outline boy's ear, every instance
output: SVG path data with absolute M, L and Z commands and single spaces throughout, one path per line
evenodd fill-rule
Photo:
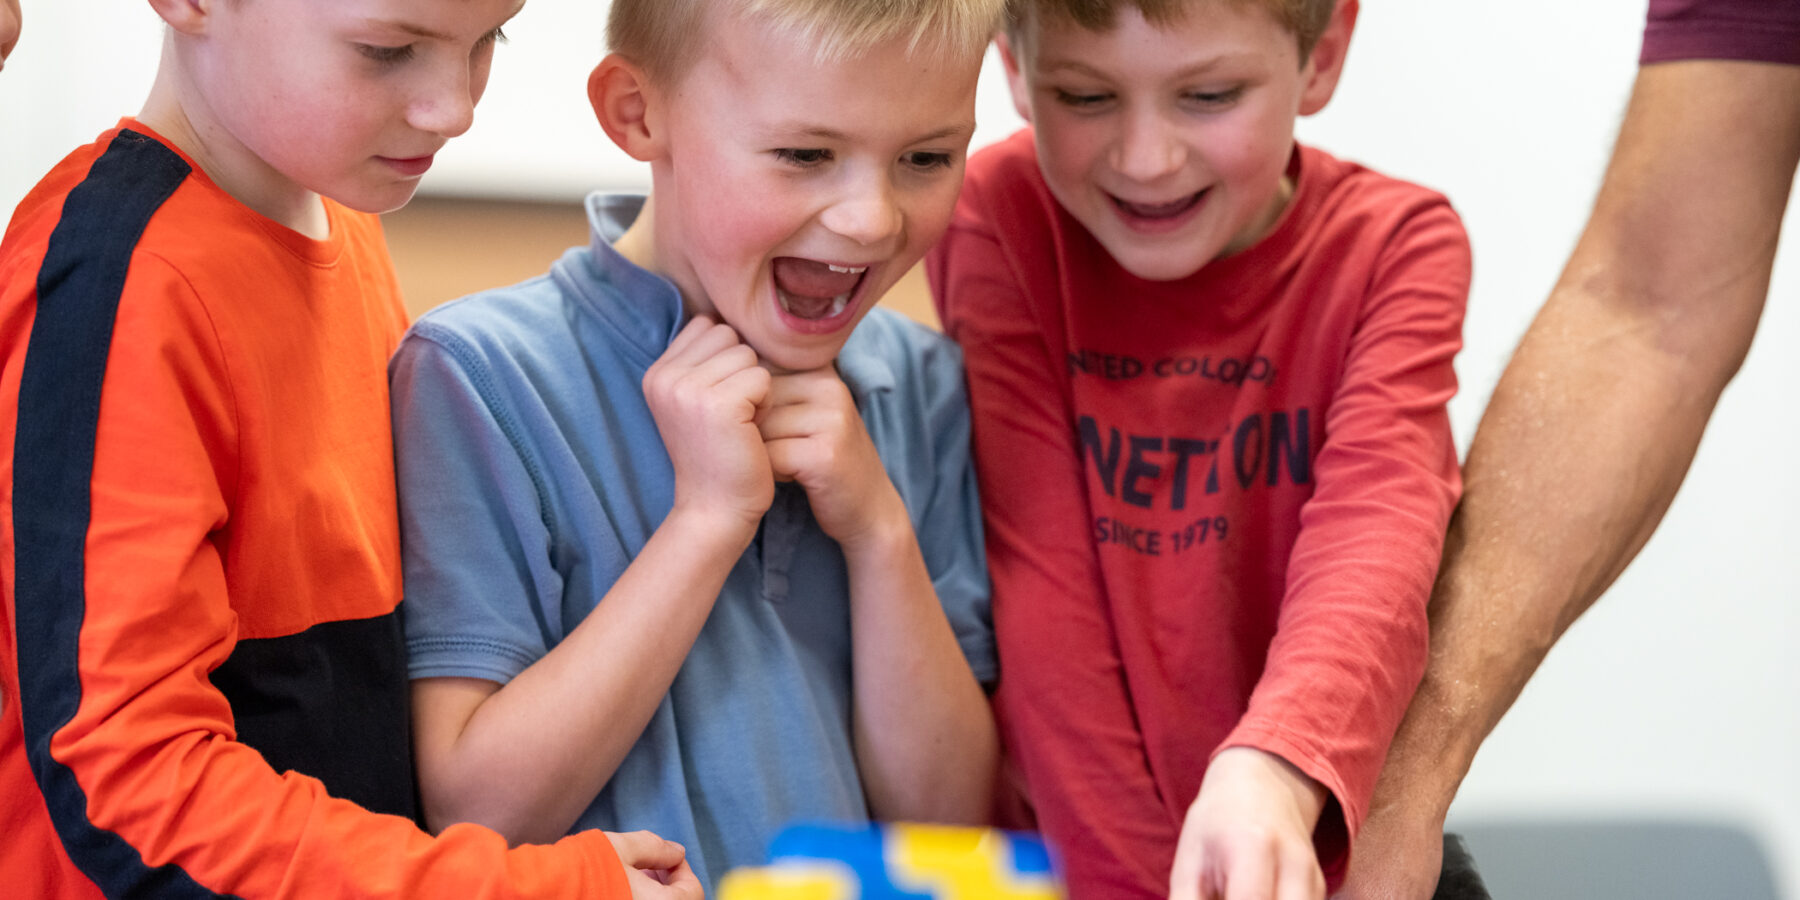
M 1310 115 L 1322 110 L 1332 97 L 1343 69 L 1359 8 L 1359 0 L 1338 0 L 1329 23 L 1313 47 L 1308 63 L 1311 73 L 1302 91 L 1299 115 Z
M 660 125 L 655 114 L 656 99 L 647 72 L 616 53 L 606 55 L 590 74 L 587 87 L 590 103 L 600 125 L 615 144 L 637 161 L 648 161 L 657 158 L 664 152 Z
M 1029 87 L 1023 74 L 1021 60 L 1008 34 L 1003 30 L 996 35 L 995 41 L 1003 66 L 1015 110 L 1028 124 L 1031 120 Z
M 212 0 L 149 0 L 150 4 L 158 15 L 177 33 L 196 34 L 204 31 L 211 12 Z

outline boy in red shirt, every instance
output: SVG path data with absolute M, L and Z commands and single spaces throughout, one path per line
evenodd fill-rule
M 966 349 L 1002 671 L 997 704 L 1011 765 L 1043 831 L 1064 856 L 1072 898 L 1318 896 L 1340 878 L 1390 737 L 1425 664 L 1425 606 L 1460 479 L 1446 409 L 1471 267 L 1465 233 L 1444 197 L 1294 143 L 1294 119 L 1321 109 L 1333 94 L 1358 12 L 1356 0 L 1142 0 L 1114 3 L 1020 0 L 1000 45 L 1017 107 L 1033 127 L 972 158 L 956 218 L 928 265 L 944 326 Z
M 0 248 L 0 585 L 0 885 L 12 897 L 690 897 L 701 893 L 679 847 L 648 835 L 577 834 L 551 847 L 510 848 L 499 834 L 470 825 L 431 838 L 416 826 L 398 602 L 401 578 L 385 368 L 406 321 L 376 214 L 405 204 L 438 148 L 469 127 L 502 25 L 519 10 L 520 0 L 226 0 L 151 0 L 168 27 L 158 77 L 142 112 L 69 155 L 18 206 Z

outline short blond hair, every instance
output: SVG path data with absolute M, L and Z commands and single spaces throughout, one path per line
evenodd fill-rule
M 1127 6 L 1136 8 L 1146 21 L 1159 27 L 1178 23 L 1196 0 L 1007 0 L 1005 28 L 1016 43 L 1026 35 L 1025 26 L 1033 21 L 1049 20 L 1072 23 L 1094 31 L 1111 30 L 1118 10 Z M 1224 2 L 1236 7 L 1254 6 L 1264 9 L 1283 27 L 1295 36 L 1303 64 L 1330 22 L 1337 0 L 1206 0 L 1206 2 Z
M 661 79 L 677 80 L 687 72 L 704 48 L 708 14 L 723 11 L 761 18 L 798 35 L 816 47 L 819 61 L 840 60 L 892 39 L 906 39 L 910 48 L 954 55 L 980 55 L 1004 18 L 1006 0 L 612 0 L 606 32 L 609 48 Z

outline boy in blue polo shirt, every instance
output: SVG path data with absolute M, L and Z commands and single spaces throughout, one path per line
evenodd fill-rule
M 998 0 L 929 0 L 896 6 L 845 0 L 679 3 L 615 2 L 607 57 L 590 76 L 589 97 L 608 136 L 652 169 L 651 197 L 590 197 L 594 237 L 536 280 L 467 298 L 422 318 L 401 347 L 392 369 L 418 766 L 429 824 L 476 820 L 520 841 L 550 840 L 576 828 L 647 828 L 687 846 L 689 862 L 708 888 L 731 867 L 761 861 L 774 831 L 793 819 L 982 821 L 987 812 L 997 741 L 982 686 L 995 672 L 959 354 L 940 336 L 873 305 L 944 230 L 959 189 L 982 50 L 1001 10 Z

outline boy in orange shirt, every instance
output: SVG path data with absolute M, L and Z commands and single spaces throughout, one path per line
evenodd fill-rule
M 416 826 L 399 619 L 400 575 L 385 367 L 406 323 L 376 214 L 405 204 L 438 148 L 469 127 L 502 25 L 519 10 L 519 0 L 342 0 L 151 0 L 168 27 L 158 77 L 142 112 L 64 159 L 18 207 L 0 249 L 0 482 L 7 492 L 0 522 L 0 635 L 0 881 L 14 897 L 699 897 L 679 847 L 647 835 L 578 834 L 555 846 L 510 848 L 497 833 L 467 826 L 433 839 Z

